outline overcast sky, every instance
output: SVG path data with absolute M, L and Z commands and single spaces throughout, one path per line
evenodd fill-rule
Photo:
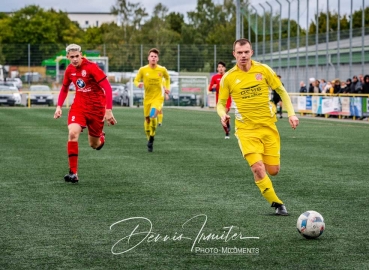
M 57 10 L 59 9 L 65 12 L 109 12 L 111 6 L 115 5 L 116 0 L 90 0 L 86 1 L 80 0 L 0 0 L 0 11 L 10 12 L 18 10 L 28 5 L 38 5 L 46 9 L 50 9 L 52 7 Z M 197 3 L 197 0 L 127 0 L 128 2 L 135 3 L 139 2 L 145 7 L 147 12 L 152 13 L 154 6 L 160 2 L 169 9 L 169 12 L 179 12 L 185 15 L 189 11 L 195 11 Z M 353 2 L 353 11 L 360 10 L 363 4 L 363 0 L 323 0 L 319 0 L 319 11 L 325 12 L 327 9 L 327 1 L 329 4 L 329 10 L 333 12 L 338 12 L 338 2 L 340 1 L 340 14 L 349 14 L 351 6 L 351 1 Z M 265 3 L 267 2 L 271 4 L 273 8 L 273 14 L 279 13 L 279 5 L 276 0 L 251 0 L 252 5 L 257 9 L 259 14 L 263 14 L 263 10 L 259 3 L 263 5 L 266 11 L 270 12 L 270 7 Z M 300 0 L 300 23 L 303 27 L 306 25 L 307 5 L 307 0 Z M 317 0 L 309 0 L 309 14 L 310 22 L 317 9 Z M 289 0 L 291 4 L 291 18 L 297 20 L 297 4 L 298 0 Z M 288 15 L 288 2 L 285 0 L 279 0 L 283 6 L 282 7 L 282 17 L 286 18 Z M 223 3 L 223 0 L 213 0 L 214 3 L 219 4 Z M 365 6 L 369 6 L 369 0 L 364 0 Z M 6 1 L 6 5 L 3 3 Z

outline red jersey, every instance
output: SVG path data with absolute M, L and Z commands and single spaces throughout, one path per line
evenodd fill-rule
M 99 68 L 97 64 L 90 61 L 85 58 L 82 58 L 82 62 L 80 66 L 76 67 L 71 64 L 69 64 L 65 72 L 63 83 L 63 86 L 68 89 L 71 82 L 73 82 L 75 86 L 76 90 L 74 101 L 72 106 L 74 107 L 77 106 L 87 111 L 91 110 L 91 108 L 105 108 L 106 104 L 105 91 L 98 84 L 106 78 L 106 74 Z
M 212 89 L 212 87 L 215 83 L 216 85 L 216 96 L 218 101 L 218 98 L 220 82 L 221 80 L 223 75 L 222 75 L 218 73 L 214 75 L 213 75 L 211 79 L 209 87 L 209 91 L 213 90 Z
M 211 91 L 214 84 L 216 84 L 216 105 L 218 102 L 219 90 L 220 82 L 223 76 L 223 75 L 218 73 L 214 75 L 213 75 L 210 82 L 209 87 L 209 91 Z M 227 101 L 226 107 L 228 110 L 231 106 L 231 102 L 232 103 L 231 97 L 229 97 Z

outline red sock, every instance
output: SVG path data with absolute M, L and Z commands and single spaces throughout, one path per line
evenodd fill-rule
M 226 127 L 222 126 L 226 134 L 230 133 L 229 132 L 228 129 L 228 127 Z
M 70 141 L 68 141 L 67 145 L 67 149 L 69 165 L 70 171 L 75 174 L 77 173 L 78 163 L 78 142 Z
M 104 137 L 105 133 L 102 133 L 100 136 L 100 140 L 101 144 L 100 145 L 104 144 L 105 142 L 105 135 Z

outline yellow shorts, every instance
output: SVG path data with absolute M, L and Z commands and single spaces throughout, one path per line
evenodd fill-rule
M 243 156 L 248 162 L 250 166 L 251 166 L 258 161 L 263 161 L 263 163 L 270 165 L 280 165 L 280 138 L 279 133 L 275 124 L 271 126 L 266 126 L 260 127 L 253 129 L 237 129 L 235 134 L 238 140 L 238 143 Z
M 145 102 L 144 100 L 144 115 L 145 117 L 149 117 L 152 109 L 156 109 L 157 112 L 162 110 L 163 104 L 163 99 L 155 99 L 157 100 L 152 100 Z

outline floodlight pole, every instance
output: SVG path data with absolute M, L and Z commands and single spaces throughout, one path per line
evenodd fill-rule
M 270 8 L 271 12 L 270 19 L 270 48 L 271 62 L 271 66 L 273 69 L 273 9 L 269 2 L 266 2 L 266 3 Z
M 305 54 L 305 62 L 306 60 L 305 67 L 305 81 L 308 82 L 309 75 L 308 72 L 309 63 L 308 65 L 309 59 L 308 50 L 309 43 L 308 45 L 309 35 L 309 0 L 307 0 L 307 6 L 306 29 L 306 37 Z
M 300 39 L 300 14 L 299 16 L 300 12 L 300 0 L 297 0 L 297 40 L 296 44 L 297 50 L 297 55 L 296 64 L 298 71 L 300 67 L 299 66 L 299 55 Z
M 251 40 L 251 26 L 250 22 L 251 18 L 251 14 L 250 16 L 251 13 L 249 9 L 250 8 L 247 8 L 248 14 L 248 38 L 250 42 Z
M 340 0 L 338 0 L 338 4 L 337 25 L 337 60 L 336 77 L 339 78 L 340 78 Z
M 280 7 L 280 11 L 279 15 L 280 13 L 279 24 L 279 39 L 278 37 L 279 41 L 278 47 L 279 53 L 279 62 L 278 66 L 279 64 L 278 71 L 280 74 L 281 70 L 281 34 L 282 30 L 281 23 L 282 17 L 281 19 L 282 13 L 282 4 L 277 0 L 276 0 Z
M 266 31 L 265 27 L 266 23 L 266 19 L 264 18 L 266 18 L 265 9 L 263 5 L 259 3 L 260 7 L 261 6 L 263 10 L 263 62 L 265 62 L 265 31 Z
M 240 18 L 241 17 L 240 14 L 241 14 L 240 9 L 241 7 L 240 0 L 236 0 L 236 40 L 240 39 L 241 33 L 240 35 L 241 30 L 240 32 L 240 25 L 241 23 Z
M 326 25 L 326 77 L 328 80 L 329 76 L 329 66 L 331 63 L 329 49 L 329 0 L 327 0 L 327 4 Z
M 255 21 L 256 25 L 255 32 L 255 54 L 257 60 L 258 57 L 258 40 L 257 36 L 258 32 L 258 17 L 257 10 L 254 6 L 250 5 L 252 9 L 253 8 L 255 11 Z
M 353 8 L 353 0 L 351 0 L 350 7 L 350 23 L 349 40 L 349 44 L 350 42 L 349 48 L 350 46 L 349 53 L 349 65 L 350 75 L 348 76 L 352 77 L 353 76 L 352 71 L 352 40 L 353 22 L 353 12 L 352 14 Z
M 290 6 L 291 4 L 289 0 L 285 0 L 288 2 L 288 25 L 287 42 L 287 73 L 290 78 L 290 19 L 291 21 L 290 14 Z M 288 83 L 289 89 L 290 87 L 290 81 L 289 79 Z
M 317 78 L 318 74 L 318 52 L 319 54 L 318 48 L 319 38 L 318 40 L 319 28 L 319 0 L 317 0 L 317 6 L 316 23 L 316 28 L 315 45 L 316 50 L 315 55 L 315 78 Z

